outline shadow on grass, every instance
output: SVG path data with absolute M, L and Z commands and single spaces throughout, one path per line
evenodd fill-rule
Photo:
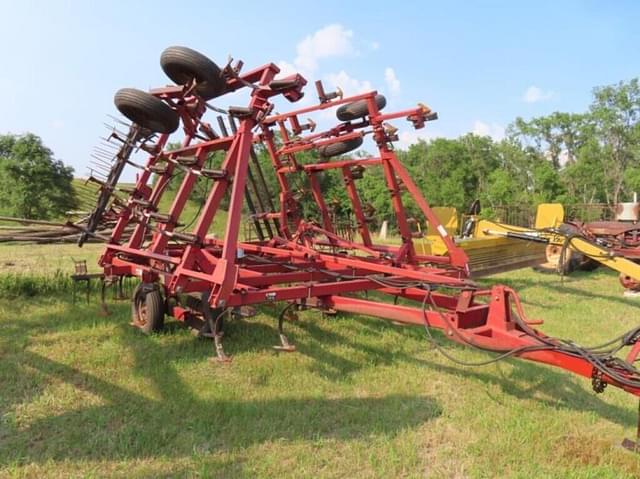
M 570 372 L 554 369 L 553 366 L 542 365 L 522 359 L 510 358 L 503 361 L 513 368 L 507 376 L 486 367 L 470 367 L 460 366 L 450 363 L 445 365 L 402 354 L 396 359 L 416 363 L 430 370 L 435 374 L 449 374 L 455 377 L 471 378 L 484 383 L 498 385 L 503 392 L 520 399 L 532 400 L 552 408 L 563 408 L 582 412 L 593 411 L 601 417 L 625 427 L 635 427 L 637 423 L 637 415 L 636 410 L 627 409 L 608 403 L 592 392 L 585 391 L 584 385 L 589 387 L 589 379 L 577 377 Z M 455 356 L 470 350 L 465 346 L 448 340 L 442 332 L 436 330 L 431 333 L 440 346 Z M 426 348 L 430 347 L 425 336 L 422 328 L 401 328 L 401 334 L 405 334 L 414 339 L 424 338 Z M 371 329 L 397 328 L 383 321 L 362 317 L 355 317 L 356 321 L 365 324 L 375 322 L 382 326 L 371 325 Z M 487 360 L 492 356 L 488 353 L 484 355 Z M 469 362 L 469 358 L 460 358 Z M 527 384 L 523 388 L 522 383 Z
M 196 396 L 173 362 L 200 361 L 214 354 L 210 342 L 196 340 L 174 325 L 168 333 L 170 341 L 157 341 L 131 333 L 125 319 L 129 308 L 125 305 L 111 318 L 95 318 L 96 323 L 118 321 L 117 340 L 134 355 L 134 373 L 145 378 L 153 390 L 136 393 L 80 369 L 63 364 L 23 348 L 13 351 L 14 374 L 27 387 L 3 389 L 3 406 L 25 402 L 39 393 L 42 383 L 63 382 L 99 398 L 98 404 L 82 405 L 35 419 L 25 426 L 9 422 L 0 425 L 0 463 L 10 464 L 70 459 L 143 458 L 160 456 L 175 457 L 201 453 L 230 450 L 278 440 L 356 439 L 373 435 L 391 437 L 405 429 L 419 426 L 441 415 L 442 409 L 435 399 L 425 396 L 395 394 L 382 397 L 345 398 L 207 399 Z M 412 363 L 424 366 L 424 374 L 461 376 L 499 386 L 505 393 L 521 399 L 534 400 L 552 408 L 560 407 L 577 411 L 592 411 L 610 421 L 629 427 L 635 423 L 634 413 L 589 394 L 569 373 L 554 371 L 547 367 L 515 360 L 507 361 L 514 367 L 508 377 L 492 371 L 443 365 L 415 358 L 405 352 L 362 344 L 345 335 L 324 329 L 310 318 L 288 327 L 296 338 L 299 352 L 313 359 L 313 371 L 332 381 L 340 381 L 348 374 L 373 364 Z M 240 321 L 228 323 L 226 341 L 230 353 L 270 349 L 276 339 L 275 326 Z M 398 328 L 375 319 L 339 317 L 346 330 L 353 319 L 368 334 L 396 332 L 398 342 L 419 337 L 420 329 Z M 27 341 L 31 333 L 51 325 L 44 316 L 30 318 L 20 326 L 11 322 L 12 338 Z M 53 326 L 61 330 L 81 327 L 83 312 L 78 312 L 54 322 Z M 444 341 L 442 335 L 435 334 L 439 341 L 452 350 L 466 348 Z M 337 344 L 347 349 L 336 352 L 328 348 Z M 357 353 L 357 361 L 348 357 L 350 353 Z
M 439 372 L 476 380 L 489 384 L 497 385 L 505 393 L 520 399 L 531 400 L 554 409 L 559 408 L 581 412 L 593 411 L 600 417 L 625 427 L 631 428 L 637 425 L 637 411 L 625 408 L 605 402 L 593 393 L 587 391 L 578 383 L 583 379 L 576 379 L 568 372 L 555 372 L 549 367 L 542 366 L 516 359 L 508 359 L 504 361 L 514 367 L 508 378 L 494 371 L 490 372 L 482 368 L 469 368 L 444 365 L 428 361 L 421 361 L 424 366 Z M 520 386 L 519 382 L 527 383 L 526 387 Z
M 144 370 L 161 396 L 159 401 L 128 390 L 80 370 L 49 359 L 41 355 L 26 351 L 22 356 L 22 365 L 99 397 L 106 404 L 75 408 L 61 414 L 54 414 L 34 420 L 30 425 L 0 436 L 0 463 L 10 464 L 70 459 L 141 458 L 160 456 L 180 456 L 250 446 L 254 444 L 277 440 L 349 439 L 377 435 L 392 436 L 405 429 L 418 426 L 439 416 L 442 409 L 435 400 L 423 396 L 391 395 L 380 398 L 369 397 L 334 399 L 317 398 L 249 400 L 205 400 L 195 397 L 170 362 L 151 363 L 142 353 L 135 359 L 144 363 Z
M 619 295 L 603 294 L 590 290 L 586 290 L 572 285 L 579 284 L 581 280 L 590 280 L 597 275 L 597 279 L 604 278 L 610 279 L 615 285 L 619 285 L 617 276 L 610 271 L 601 271 L 591 272 L 579 271 L 573 273 L 563 280 L 558 276 L 547 282 L 541 282 L 535 279 L 521 278 L 496 278 L 490 277 L 482 278 L 482 284 L 488 287 L 499 284 L 507 284 L 515 290 L 521 292 L 534 287 L 549 291 L 555 294 L 566 294 L 587 299 L 601 299 L 610 302 L 618 303 L 625 306 L 638 307 L 639 303 L 637 299 L 623 297 L 623 286 L 619 286 Z M 544 306 L 543 304 L 528 299 L 526 303 Z M 539 273 L 548 277 L 550 273 Z M 599 286 L 595 283 L 594 287 Z

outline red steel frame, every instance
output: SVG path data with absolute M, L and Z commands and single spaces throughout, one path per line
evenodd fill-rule
M 609 383 L 640 397 L 640 379 L 632 365 L 640 350 L 637 334 L 624 339 L 631 348 L 625 362 L 611 358 L 597 361 L 534 329 L 525 317 L 516 293 L 503 285 L 480 291 L 470 280 L 467 257 L 445 231 L 392 148 L 393 131 L 386 126 L 389 121 L 405 118 L 416 128 L 422 128 L 432 112 L 423 105 L 398 112 L 382 113 L 376 104 L 376 91 L 330 100 L 321 97 L 320 103 L 283 114 L 273 114 L 272 97 L 283 95 L 293 102 L 300 98 L 307 80 L 295 74 L 277 84 L 272 82 L 280 70 L 272 63 L 227 80 L 228 91 L 248 88 L 251 96 L 246 108 L 230 111 L 240 122 L 235 134 L 202 140 L 197 133 L 208 106 L 187 87 L 169 87 L 150 91 L 179 112 L 186 136 L 179 150 L 165 151 L 168 135 L 161 135 L 127 204 L 120 210 L 119 219 L 100 262 L 107 275 L 134 275 L 146 283 L 161 283 L 166 298 L 188 293 L 205 293 L 211 308 L 227 308 L 282 300 L 302 306 L 372 315 L 389 320 L 441 329 L 450 339 L 478 348 L 550 364 L 592 379 L 597 391 Z M 280 210 L 260 214 L 260 219 L 278 219 L 279 229 L 274 237 L 260 241 L 240 241 L 240 231 L 251 146 L 258 143 L 266 147 L 278 180 Z M 352 171 L 353 167 L 382 167 L 402 241 L 400 246 L 376 244 L 370 231 Z M 318 177 L 330 169 L 341 173 L 359 232 L 359 239 L 348 241 L 335 233 Z M 226 152 L 221 169 L 191 233 L 175 232 L 176 225 L 208 156 L 217 150 Z M 426 256 L 417 254 L 413 242 L 414 235 L 402 201 L 405 189 L 427 220 L 436 227 L 448 249 L 448 256 Z M 366 158 L 342 158 L 320 163 L 299 163 L 295 154 L 371 134 L 379 153 Z M 359 101 L 366 101 L 369 113 L 359 121 L 343 122 L 326 131 L 301 134 L 310 128 L 301 126 L 300 117 Z M 320 224 L 303 218 L 290 183 L 290 174 L 305 174 L 319 212 Z M 155 221 L 158 202 L 175 168 L 185 158 L 192 159 L 165 220 Z M 226 193 L 230 199 L 225 235 L 220 240 L 207 233 Z M 416 306 L 399 305 L 384 301 L 358 298 L 351 294 L 374 290 L 380 295 L 403 298 Z M 193 312 L 179 305 L 172 308 L 172 314 L 183 321 Z M 131 222 L 138 223 L 129 241 L 122 243 L 123 230 Z M 152 173 L 160 163 L 167 166 L 153 186 L 149 185 Z M 144 239 L 151 232 L 151 241 Z

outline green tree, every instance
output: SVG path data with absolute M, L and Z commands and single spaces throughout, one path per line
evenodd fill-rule
M 578 152 L 576 161 L 572 164 L 566 166 L 560 173 L 562 182 L 566 189 L 565 198 L 564 203 L 602 203 L 607 202 L 610 196 L 608 192 L 611 191 L 611 185 L 609 180 L 605 176 L 601 147 L 596 138 L 592 137 L 582 145 Z
M 488 182 L 488 188 L 482 198 L 483 202 L 490 207 L 504 205 L 508 205 L 516 203 L 520 190 L 521 186 L 508 171 L 501 169 L 496 169 L 489 175 Z
M 620 202 L 624 187 L 625 173 L 628 168 L 637 167 L 640 161 L 640 83 L 637 78 L 627 82 L 621 82 L 615 85 L 594 88 L 594 100 L 590 108 L 590 113 L 595 126 L 595 133 L 601 149 L 604 176 L 611 183 L 610 201 L 615 204 Z
M 565 191 L 559 173 L 552 167 L 551 163 L 543 159 L 540 159 L 532 166 L 530 179 L 531 183 L 530 195 L 531 194 L 529 203 L 533 206 L 542 203 L 557 201 Z
M 43 144 L 38 136 L 31 134 L 23 135 L 0 135 L 0 202 L 4 211 L 10 215 L 32 219 L 48 219 L 62 216 L 67 211 L 75 207 L 76 201 L 72 185 L 73 175 L 73 168 L 64 165 L 62 161 L 53 158 L 53 152 Z
M 407 152 L 400 154 L 400 159 L 410 172 L 414 181 L 431 204 L 454 206 L 462 212 L 476 198 L 492 168 L 497 164 L 497 158 L 490 138 L 482 138 L 472 135 L 468 135 L 457 139 L 438 138 L 428 143 L 422 140 L 415 144 L 410 146 Z
M 632 169 L 640 167 L 640 85 L 637 78 L 626 82 L 595 88 L 593 92 L 594 98 L 588 111 L 580 114 L 556 112 L 548 116 L 535 118 L 528 121 L 518 117 L 508 130 L 510 138 L 522 142 L 525 150 L 533 151 L 550 161 L 554 169 L 560 172 L 560 182 L 566 192 L 561 193 L 555 180 L 546 186 L 555 190 L 555 196 L 563 197 L 565 202 L 597 202 L 619 203 L 622 193 L 629 193 L 639 187 Z M 538 188 L 538 193 L 544 192 L 544 196 L 554 196 L 553 192 Z M 533 175 L 535 170 L 528 168 L 528 175 Z M 537 174 L 543 174 L 539 166 Z
M 544 152 L 551 162 L 554 168 L 558 171 L 565 164 L 570 165 L 574 163 L 581 145 L 591 137 L 591 120 L 590 115 L 559 112 L 555 112 L 548 116 L 534 118 L 527 122 L 518 116 L 509 129 L 510 136 L 520 139 L 525 145 L 533 147 L 537 152 Z

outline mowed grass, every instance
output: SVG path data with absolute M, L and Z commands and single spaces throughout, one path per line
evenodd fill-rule
M 314 310 L 301 313 L 299 321 L 285 325 L 297 353 L 278 353 L 271 348 L 278 341 L 275 326 L 279 308 L 263 308 L 257 317 L 227 323 L 224 348 L 234 359 L 229 365 L 212 362 L 212 342 L 194 338 L 182 325 L 168 321 L 165 333 L 145 336 L 129 325 L 129 304 L 112 301 L 110 317 L 100 316 L 96 296 L 91 306 L 59 296 L 0 300 L 0 476 L 15 477 L 477 477 L 631 478 L 640 476 L 640 457 L 618 447 L 622 437 L 634 435 L 637 399 L 610 386 L 602 396 L 591 391 L 590 381 L 553 368 L 515 359 L 480 368 L 464 368 L 451 363 L 428 345 L 424 330 L 359 316 L 324 317 Z M 545 318 L 544 331 L 590 345 L 619 334 L 638 324 L 638 300 L 623 298 L 614 273 L 603 271 L 564 278 L 524 270 L 485 280 L 486 285 L 500 280 L 520 291 L 530 317 Z M 483 360 L 489 356 L 457 346 L 435 332 L 435 337 L 451 353 L 464 360 Z
M 52 275 L 58 272 L 69 274 L 74 273 L 74 261 L 86 261 L 87 267 L 90 272 L 99 272 L 98 260 L 104 248 L 104 244 L 88 243 L 79 248 L 76 244 L 64 244 L 28 245 L 16 243 L 18 244 L 0 244 L 0 276 L 10 274 L 37 276 Z

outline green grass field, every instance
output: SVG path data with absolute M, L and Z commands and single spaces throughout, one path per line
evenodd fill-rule
M 601 395 L 594 394 L 588 381 L 556 369 L 514 359 L 481 369 L 457 367 L 429 347 L 424 330 L 357 316 L 323 317 L 315 311 L 302 312 L 300 322 L 286 325 L 298 352 L 275 353 L 277 309 L 264 308 L 256 318 L 228 322 L 224 345 L 234 362 L 224 365 L 209 361 L 214 352 L 210 341 L 196 339 L 178 323 L 168 322 L 166 332 L 146 337 L 129 325 L 129 304 L 112 301 L 112 316 L 100 317 L 97 296 L 91 304 L 71 304 L 69 294 L 0 299 L 0 477 L 461 477 L 639 478 L 640 458 L 619 447 L 622 437 L 634 435 L 637 399 L 610 387 Z M 564 278 L 523 270 L 485 280 L 510 284 L 521 293 L 530 316 L 545 318 L 544 331 L 590 344 L 618 335 L 638 323 L 638 300 L 623 298 L 614 273 L 603 271 Z M 82 250 L 70 246 L 0 247 L 0 274 L 6 274 L 6 262 L 24 262 L 32 273 L 43 274 L 73 266 L 66 256 L 97 258 L 101 247 L 92 245 Z M 434 333 L 449 352 L 469 361 L 488 357 L 459 347 Z

